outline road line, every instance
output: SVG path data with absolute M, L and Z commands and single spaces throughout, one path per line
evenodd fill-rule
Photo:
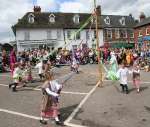
M 75 92 L 67 91 L 62 91 L 61 93 L 65 94 L 69 94 L 80 95 L 87 95 L 88 93 Z M 41 89 L 34 88 L 28 87 L 24 87 L 25 89 L 30 90 L 37 91 L 41 91 Z M 4 84 L 0 84 L 0 86 L 8 87 L 8 85 Z
M 71 127 L 86 127 L 88 126 L 84 126 L 75 124 L 70 123 L 66 123 L 65 125 Z
M 64 123 L 65 125 L 69 124 L 69 123 L 77 113 L 81 108 L 83 105 L 88 99 L 96 89 L 98 86 L 100 82 L 100 80 L 92 89 L 84 98 L 77 107 L 65 121 Z
M 3 112 L 15 115 L 20 116 L 27 118 L 38 120 L 41 118 L 39 117 L 38 117 L 30 115 L 17 112 L 8 110 L 6 109 L 0 109 L 0 112 Z
M 150 84 L 150 82 L 143 81 L 142 83 L 142 81 L 139 83 L 143 84 L 141 83 L 146 84 Z M 112 82 L 112 80 L 104 80 L 104 82 Z M 132 83 L 134 81 L 129 81 L 127 82 Z

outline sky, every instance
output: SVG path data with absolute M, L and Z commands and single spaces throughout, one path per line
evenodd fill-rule
M 11 26 L 17 23 L 18 19 L 20 19 L 26 12 L 31 11 L 33 10 L 33 6 L 36 5 L 42 6 L 41 7 L 42 11 L 53 12 L 53 11 L 62 12 L 75 12 L 79 13 L 88 12 L 92 12 L 93 8 L 93 2 L 94 0 L 0 0 L 0 15 L 1 13 L 0 20 L 0 43 L 5 43 L 14 40 L 14 35 L 11 29 Z M 101 5 L 102 10 L 102 14 L 113 15 L 128 15 L 131 13 L 137 20 L 141 12 L 144 12 L 147 17 L 150 16 L 150 9 L 149 11 L 150 5 L 150 0 L 96 0 L 97 1 L 97 5 Z

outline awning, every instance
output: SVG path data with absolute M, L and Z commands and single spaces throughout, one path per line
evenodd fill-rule
M 143 37 L 143 40 L 146 41 L 150 41 L 150 36 L 147 36 Z

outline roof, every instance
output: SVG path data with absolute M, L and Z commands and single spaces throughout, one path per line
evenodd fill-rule
M 150 17 L 147 18 L 137 24 L 135 27 L 136 28 L 144 26 L 150 24 Z
M 27 12 L 22 18 L 18 20 L 18 23 L 13 26 L 13 30 L 15 33 L 17 27 L 18 28 L 59 28 L 70 29 L 68 28 L 76 29 L 80 28 L 84 22 L 92 15 L 89 13 L 79 13 L 78 14 L 80 17 L 80 22 L 79 24 L 75 24 L 73 21 L 73 17 L 78 13 L 68 13 L 52 12 L 40 12 L 42 13 Z M 98 25 L 99 28 L 103 28 L 107 27 L 111 28 L 112 27 L 119 28 L 117 27 L 126 28 L 133 28 L 133 27 L 135 24 L 134 18 L 132 16 L 128 16 L 110 15 L 101 15 L 100 18 L 101 19 Z M 32 14 L 30 13 L 34 14 L 34 23 L 32 23 L 32 24 L 28 22 L 28 15 Z M 51 23 L 49 22 L 49 18 L 50 14 L 54 14 L 55 16 L 55 23 Z M 120 25 L 122 24 L 118 21 L 123 17 L 125 18 L 125 25 Z M 104 20 L 107 17 L 111 18 L 110 19 L 110 23 L 111 24 L 107 25 Z M 91 25 L 91 23 L 89 23 L 85 28 L 89 29 L 91 26 L 91 28 L 95 28 L 95 24 Z

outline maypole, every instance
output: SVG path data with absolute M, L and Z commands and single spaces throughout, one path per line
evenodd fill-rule
M 97 10 L 96 0 L 94 0 L 94 9 L 96 24 L 96 45 L 97 49 L 96 47 L 97 51 L 97 53 L 98 57 L 97 55 L 98 59 L 98 63 L 99 77 L 99 82 L 100 80 L 99 86 L 102 86 L 102 66 L 101 57 L 101 53 L 99 47 L 100 46 L 99 43 L 99 37 L 98 24 L 98 17 L 100 17 L 100 14 L 98 8 Z

